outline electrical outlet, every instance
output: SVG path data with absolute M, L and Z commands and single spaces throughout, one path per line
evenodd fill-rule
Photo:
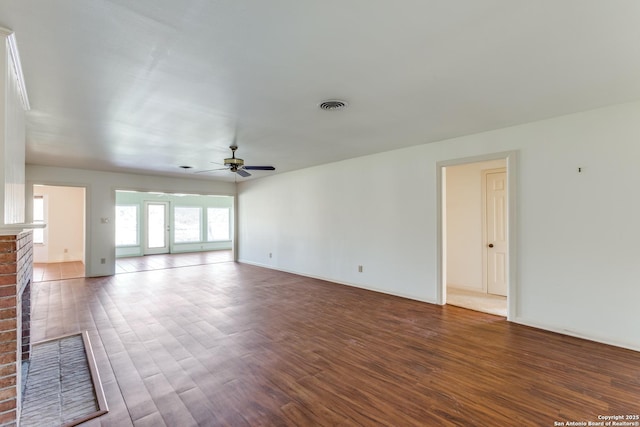
M 364 266 L 360 265 L 358 267 L 358 272 L 362 273 L 363 271 L 363 267 Z
M 272 258 L 272 254 L 271 251 L 269 254 L 269 258 Z
M 68 253 L 68 249 L 66 248 L 64 248 L 64 253 Z
M 101 258 L 100 260 L 101 264 L 106 264 L 106 258 Z

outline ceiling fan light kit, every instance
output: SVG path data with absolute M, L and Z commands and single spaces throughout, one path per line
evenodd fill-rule
M 235 151 L 236 151 L 238 147 L 234 145 L 233 145 L 229 147 L 232 151 L 232 156 L 233 157 L 224 159 L 224 165 L 226 166 L 230 166 L 232 171 L 236 172 L 238 167 L 240 167 L 244 166 L 244 161 L 243 159 L 235 158 Z
M 232 157 L 224 159 L 224 164 L 225 168 L 214 169 L 210 170 L 199 171 L 195 173 L 204 173 L 219 170 L 229 170 L 243 177 L 248 177 L 252 175 L 246 170 L 253 170 L 274 171 L 276 167 L 270 166 L 244 166 L 244 160 L 239 158 L 235 158 L 235 152 L 238 148 L 235 144 L 229 147 L 232 152 Z

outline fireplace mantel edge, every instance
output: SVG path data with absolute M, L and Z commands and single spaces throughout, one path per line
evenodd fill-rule
M 46 224 L 42 223 L 17 223 L 15 224 L 4 224 L 0 225 L 0 235 L 16 235 L 22 232 L 27 229 L 41 229 L 46 227 Z

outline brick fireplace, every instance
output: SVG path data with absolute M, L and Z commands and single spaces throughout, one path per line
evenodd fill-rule
M 29 359 L 31 350 L 30 333 L 30 291 L 33 274 L 33 257 L 32 230 L 7 235 L 0 235 L 0 426 L 16 425 L 19 418 L 21 405 L 21 390 L 22 362 Z

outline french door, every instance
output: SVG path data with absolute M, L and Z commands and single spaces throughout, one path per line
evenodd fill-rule
M 155 254 L 160 254 L 169 253 L 169 233 L 170 229 L 169 214 L 169 202 L 149 202 L 144 202 L 146 224 L 144 242 L 144 255 Z

